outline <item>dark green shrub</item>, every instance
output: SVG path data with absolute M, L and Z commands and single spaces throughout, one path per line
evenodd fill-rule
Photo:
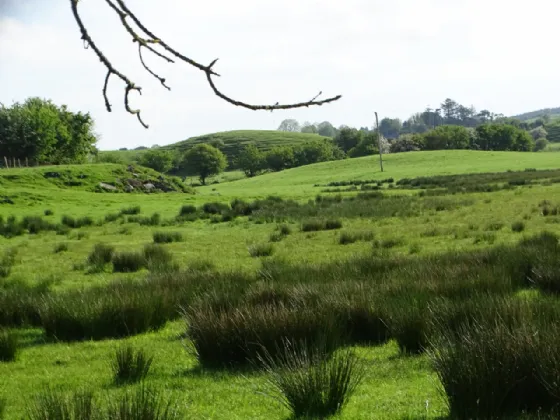
M 21 220 L 20 224 L 22 228 L 26 230 L 31 234 L 37 234 L 43 231 L 51 231 L 56 230 L 57 226 L 37 216 L 26 216 Z
M 197 210 L 196 206 L 192 205 L 183 205 L 180 210 L 179 215 L 180 217 L 185 216 L 192 215 L 196 214 Z
M 54 213 L 51 209 L 47 209 L 44 211 L 44 215 L 46 216 L 50 216 L 54 214 Z
M 146 267 L 147 263 L 146 259 L 143 253 L 137 252 L 126 251 L 122 252 L 114 253 L 112 258 L 113 266 L 113 272 L 125 273 L 136 272 Z
M 335 353 L 332 357 L 324 357 L 320 348 L 311 353 L 305 342 L 295 344 L 285 339 L 283 351 L 271 356 L 267 351 L 260 359 L 268 375 L 268 381 L 272 388 L 271 396 L 280 401 L 284 406 L 290 410 L 294 418 L 319 418 L 323 419 L 334 415 L 341 411 L 352 395 L 364 376 L 364 366 L 352 350 L 346 350 Z
M 153 361 L 153 356 L 148 356 L 145 351 L 141 349 L 136 351 L 132 346 L 128 345 L 116 350 L 112 364 L 113 377 L 116 384 L 133 383 L 143 380 L 148 374 Z
M 120 211 L 120 215 L 137 215 L 141 213 L 141 207 L 139 206 L 132 206 L 130 207 L 121 209 Z
M 301 231 L 303 232 L 307 232 L 320 231 L 325 229 L 325 223 L 324 221 L 316 220 L 309 220 L 304 222 L 303 222 L 301 226 Z
M 525 223 L 520 221 L 519 221 L 512 223 L 511 228 L 513 232 L 521 232 L 525 230 Z
M 137 223 L 142 226 L 157 226 L 161 224 L 161 215 L 158 213 L 154 213 L 149 217 L 136 215 L 128 216 L 127 218 L 127 222 L 130 223 Z
M 0 329 L 0 362 L 10 362 L 15 360 L 17 355 L 18 349 L 18 340 L 16 335 L 12 332 L 6 330 Z
M 105 266 L 111 262 L 114 255 L 114 246 L 101 243 L 97 243 L 94 247 L 87 259 L 86 263 L 94 270 L 98 271 L 102 271 Z
M 110 213 L 105 215 L 104 219 L 106 223 L 114 222 L 118 220 L 121 216 L 121 214 L 117 213 Z
M 262 243 L 260 244 L 254 244 L 248 247 L 249 254 L 253 257 L 264 257 L 271 256 L 274 252 L 274 247 L 272 244 L 266 243 Z
M 65 252 L 69 250 L 69 247 L 67 243 L 58 243 L 54 248 L 54 253 L 58 253 Z
M 183 241 L 183 237 L 181 232 L 154 232 L 153 235 L 153 239 L 154 243 L 164 244 L 168 243 L 177 242 L 181 242 Z
M 285 236 L 277 232 L 274 232 L 270 234 L 269 238 L 270 242 L 280 242 L 284 237 Z
M 278 229 L 279 233 L 284 236 L 290 235 L 292 232 L 292 230 L 290 226 L 286 224 L 281 224 L 283 225 L 279 225 L 277 229 Z
M 6 399 L 1 397 L 0 398 L 0 420 L 4 420 L 5 416 L 6 406 L 7 406 Z
M 70 228 L 79 228 L 88 226 L 92 226 L 94 224 L 94 220 L 91 217 L 87 216 L 80 218 L 75 218 L 65 215 L 61 218 L 61 223 L 66 226 Z

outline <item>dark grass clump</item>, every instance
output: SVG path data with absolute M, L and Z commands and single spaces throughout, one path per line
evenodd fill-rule
M 129 223 L 137 223 L 142 226 L 157 226 L 161 224 L 161 216 L 160 214 L 156 212 L 149 216 L 132 215 L 127 217 L 126 220 Z
M 394 297 L 388 301 L 382 303 L 381 314 L 382 321 L 387 325 L 390 336 L 395 339 L 400 349 L 401 353 L 415 355 L 423 352 L 428 347 L 428 334 L 429 328 L 428 323 L 429 321 L 426 298 L 412 295 L 403 295 L 405 296 Z
M 278 400 L 291 411 L 293 418 L 315 418 L 322 419 L 333 416 L 342 410 L 364 377 L 364 365 L 352 350 L 340 351 L 331 356 L 324 353 L 322 348 L 315 349 L 311 353 L 305 341 L 296 344 L 284 339 L 282 350 L 275 355 L 266 352 L 259 358 L 268 375 L 268 382 L 272 389 L 269 395 Z
M 22 282 L 15 282 L 8 286 L 0 287 L 0 326 L 7 327 L 40 326 L 40 320 L 38 312 L 38 304 L 43 294 L 47 292 L 46 287 L 42 284 L 35 284 L 32 286 Z
M 94 221 L 91 217 L 87 216 L 79 218 L 75 218 L 70 216 L 64 215 L 63 217 L 62 215 L 61 223 L 66 226 L 73 229 L 90 226 L 94 225 Z
M 8 278 L 11 273 L 12 267 L 15 265 L 17 253 L 17 248 L 9 248 L 4 251 L 2 256 L 0 259 L 0 278 Z
M 30 420 L 100 420 L 104 417 L 102 417 L 93 393 L 89 391 L 82 391 L 74 392 L 71 396 L 59 391 L 48 387 L 35 397 L 33 401 L 27 404 L 27 418 Z
M 143 256 L 145 261 L 145 265 L 147 269 L 153 272 L 158 271 L 177 270 L 177 267 L 173 263 L 173 256 L 170 251 L 163 246 L 159 244 L 146 244 L 143 249 Z
M 113 266 L 113 272 L 124 273 L 130 273 L 139 271 L 147 266 L 147 262 L 145 256 L 142 252 L 124 251 L 122 252 L 114 253 L 112 258 Z
M 224 213 L 231 210 L 230 206 L 229 205 L 225 203 L 215 202 L 211 202 L 209 203 L 205 203 L 202 207 L 202 211 L 207 214 L 216 215 Z
M 341 221 L 337 219 L 329 219 L 325 221 L 325 230 L 334 230 L 339 229 L 343 227 L 343 225 Z
M 5 398 L 1 397 L 0 398 L 0 420 L 4 420 L 5 419 L 5 415 L 7 403 Z
M 292 232 L 292 230 L 290 226 L 286 224 L 282 224 L 277 227 L 278 232 L 282 235 L 285 236 L 286 236 L 290 235 Z
M 119 385 L 138 382 L 144 380 L 148 374 L 153 362 L 153 356 L 150 356 L 142 349 L 135 351 L 133 347 L 129 345 L 116 350 L 112 363 L 112 367 L 114 382 Z
M 18 222 L 15 216 L 10 216 L 4 221 L 0 215 L 0 234 L 8 239 L 23 235 L 26 231 L 20 222 Z
M 50 216 L 54 215 L 54 214 L 53 210 L 49 209 L 47 209 L 44 211 L 44 215 L 46 216 Z
M 390 338 L 390 333 L 387 322 L 384 318 L 385 313 L 381 310 L 381 306 L 373 302 L 366 297 L 354 296 L 350 298 L 339 297 L 331 304 L 333 312 L 340 318 L 349 343 L 363 345 L 378 345 L 386 343 Z
M 181 232 L 154 232 L 153 235 L 153 239 L 154 243 L 164 244 L 176 242 L 182 242 L 183 240 L 183 236 Z
M 104 287 L 98 287 L 84 290 L 50 294 L 42 297 L 39 308 L 40 322 L 48 339 L 68 342 L 84 340 L 99 340 L 107 338 L 122 338 L 161 328 L 168 320 L 179 316 L 177 307 L 181 302 L 181 294 L 185 293 L 178 285 L 174 288 L 170 285 L 153 280 L 142 282 L 134 281 L 116 282 Z
M 341 221 L 337 219 L 330 219 L 324 220 L 315 219 L 306 221 L 301 224 L 301 232 L 310 232 L 328 230 L 334 230 L 342 228 L 343 225 Z
M 430 353 L 435 368 L 448 399 L 451 418 L 463 419 L 472 418 L 516 418 L 523 413 L 546 415 L 556 410 L 560 401 L 556 388 L 560 378 L 559 357 L 556 350 L 560 339 L 560 334 L 555 326 L 560 319 L 556 302 L 533 302 L 517 303 L 512 300 L 493 309 L 498 316 L 485 316 L 483 312 L 490 313 L 488 309 L 450 328 L 443 328 L 439 337 L 434 340 L 433 349 Z M 445 324 L 447 320 L 441 319 L 439 324 Z
M 117 213 L 109 213 L 104 216 L 104 221 L 107 223 L 115 222 L 121 218 L 121 214 Z
M 525 230 L 525 223 L 521 221 L 517 221 L 517 222 L 512 223 L 511 228 L 512 231 L 517 233 L 521 232 Z
M 0 329 L 0 362 L 11 362 L 16 360 L 18 349 L 18 339 L 14 332 L 6 330 Z
M 271 256 L 274 252 L 274 248 L 273 244 L 267 243 L 262 243 L 260 244 L 254 244 L 248 247 L 249 254 L 253 257 L 255 258 L 260 257 L 266 257 Z
M 111 262 L 115 253 L 114 246 L 101 243 L 96 244 L 86 260 L 86 264 L 91 267 L 90 268 L 92 272 L 98 272 L 103 271 L 104 267 Z
M 58 253 L 67 252 L 69 249 L 69 247 L 67 243 L 60 243 L 54 246 L 54 253 Z
M 351 244 L 360 241 L 372 241 L 375 236 L 373 232 L 341 232 L 339 239 L 339 244 L 344 245 Z
M 55 231 L 58 226 L 45 220 L 41 217 L 37 216 L 25 216 L 20 222 L 20 226 L 25 230 L 29 232 L 29 234 L 38 234 L 43 231 Z
M 315 310 L 303 308 L 296 309 L 277 304 L 267 305 L 232 307 L 230 302 L 226 301 L 219 304 L 200 303 L 192 306 L 184 312 L 188 326 L 187 335 L 191 341 L 194 353 L 202 367 L 213 368 L 223 368 L 250 367 L 265 350 L 272 359 L 282 352 L 281 345 L 283 340 L 300 341 L 305 339 L 311 350 L 320 343 L 330 352 L 334 351 L 341 341 L 343 334 L 340 320 L 333 314 L 325 310 Z
M 170 399 L 165 399 L 162 390 L 152 387 L 148 387 L 143 383 L 134 390 L 128 390 L 121 396 L 115 400 L 111 399 L 108 405 L 105 418 L 112 420 L 165 420 L 178 419 L 177 409 Z
M 130 207 L 121 209 L 120 211 L 120 215 L 137 215 L 141 213 L 141 207 L 139 206 L 132 206 Z
M 277 232 L 274 232 L 270 234 L 269 239 L 270 242 L 279 242 L 283 240 L 284 238 L 284 236 Z
M 196 206 L 192 205 L 183 205 L 180 210 L 179 213 L 179 217 L 187 216 L 189 215 L 193 215 L 197 213 L 197 209 Z

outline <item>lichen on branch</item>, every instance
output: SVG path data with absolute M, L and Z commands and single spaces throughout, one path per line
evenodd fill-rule
M 204 65 L 182 54 L 174 49 L 148 29 L 133 12 L 129 9 L 124 0 L 104 0 L 108 6 L 117 14 L 123 27 L 132 38 L 133 42 L 138 44 L 138 53 L 140 62 L 146 71 L 159 81 L 165 89 L 172 90 L 166 83 L 166 79 L 155 72 L 145 63 L 143 55 L 144 49 L 170 63 L 175 63 L 171 56 L 200 70 L 205 74 L 207 81 L 214 94 L 230 104 L 252 110 L 265 110 L 270 111 L 284 109 L 290 109 L 314 106 L 318 106 L 339 100 L 341 95 L 320 100 L 321 92 L 314 96 L 311 100 L 288 104 L 281 104 L 277 102 L 273 105 L 255 105 L 231 98 L 218 89 L 213 78 L 221 76 L 213 70 L 218 59 L 213 60 L 209 65 Z M 86 48 L 91 48 L 105 67 L 107 71 L 102 91 L 107 111 L 111 113 L 112 107 L 109 101 L 107 92 L 110 76 L 117 76 L 125 85 L 124 103 L 126 111 L 136 116 L 144 128 L 150 128 L 142 119 L 140 109 L 130 109 L 129 95 L 132 90 L 142 94 L 142 88 L 117 69 L 97 45 L 90 35 L 78 11 L 79 0 L 70 0 L 73 16 L 80 30 L 82 39 Z M 138 28 L 133 28 L 132 23 Z M 158 51 L 157 47 L 164 51 Z

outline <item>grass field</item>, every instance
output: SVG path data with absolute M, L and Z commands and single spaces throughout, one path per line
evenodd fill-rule
M 257 341 L 280 363 L 280 338 L 304 339 L 311 350 L 329 345 L 326 353 L 344 357 L 347 348 L 357 357 L 363 376 L 350 400 L 334 418 L 365 419 L 519 418 L 525 410 L 529 419 L 540 406 L 539 418 L 554 416 L 560 372 L 554 350 L 559 337 L 554 326 L 560 319 L 558 263 L 560 224 L 560 163 L 554 153 L 447 151 L 385 155 L 385 171 L 381 174 L 376 156 L 311 165 L 248 179 L 227 175 L 216 185 L 165 193 L 94 193 L 95 185 L 128 175 L 124 165 L 102 165 L 4 170 L 0 172 L 0 388 L 0 419 L 5 398 L 5 419 L 22 419 L 36 396 L 50 386 L 68 394 L 79 389 L 93 390 L 103 410 L 138 383 L 116 384 L 111 366 L 116 350 L 128 344 L 155 357 L 145 381 L 174 402 L 179 418 L 246 419 L 290 419 L 290 410 L 268 395 L 271 377 L 289 377 L 280 369 L 262 369 Z M 10 355 L 9 335 L 18 341 L 17 357 L 10 362 Z M 141 172 L 144 180 L 158 179 L 154 172 Z M 65 177 L 45 178 L 45 172 L 60 172 Z M 110 247 L 92 253 L 98 243 Z M 296 395 L 313 396 L 304 387 Z M 303 373 L 308 364 L 290 368 Z M 487 390 L 515 390 L 506 395 Z

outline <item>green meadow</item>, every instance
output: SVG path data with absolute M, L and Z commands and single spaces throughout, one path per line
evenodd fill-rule
M 176 418 L 211 419 L 285 419 L 304 416 L 280 402 L 273 378 L 290 379 L 282 388 L 301 386 L 293 394 L 305 399 L 308 417 L 325 418 L 313 398 L 339 401 L 317 384 L 323 384 L 332 391 L 342 379 L 303 384 L 305 376 L 288 376 L 324 363 L 329 368 L 350 355 L 357 359 L 349 375 L 361 375 L 350 397 L 332 413 L 342 419 L 555 418 L 559 398 L 560 370 L 555 349 L 559 341 L 560 306 L 555 295 L 560 291 L 560 161 L 555 153 L 428 151 L 384 155 L 384 172 L 380 172 L 378 156 L 319 163 L 250 178 L 228 172 L 202 187 L 176 186 L 178 180 L 166 177 L 172 192 L 101 192 L 98 185 L 128 176 L 126 165 L 100 164 L 0 170 L 0 418 L 17 419 L 28 416 L 38 397 L 56 391 L 60 401 L 80 389 L 93 392 L 99 410 L 109 410 L 113 402 L 144 384 L 158 390 L 158 398 L 169 400 Z M 115 381 L 115 353 L 127 345 L 154 358 L 143 381 Z M 283 357 L 319 352 L 313 363 L 290 364 Z M 159 174 L 138 167 L 139 178 L 156 180 Z M 288 341 L 295 345 L 291 352 L 279 349 Z

